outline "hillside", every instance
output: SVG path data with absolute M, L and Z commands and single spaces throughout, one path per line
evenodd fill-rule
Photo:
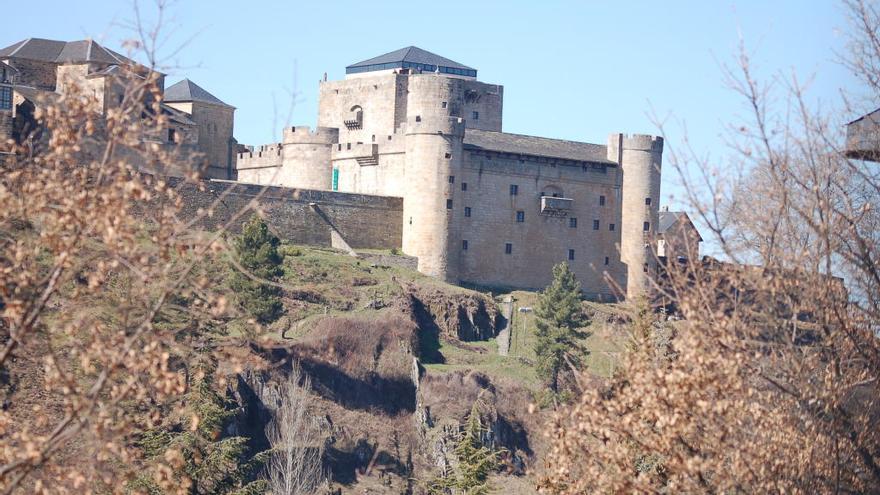
M 537 294 L 519 291 L 508 294 L 483 293 L 445 284 L 414 272 L 411 259 L 386 252 L 361 252 L 358 259 L 333 250 L 286 245 L 281 250 L 285 255 L 285 283 L 294 288 L 285 292 L 286 315 L 272 326 L 265 345 L 270 351 L 270 362 L 281 365 L 292 359 L 298 360 L 313 382 L 315 414 L 328 417 L 334 441 L 329 452 L 333 482 L 345 492 L 403 493 L 412 486 L 411 478 L 424 480 L 448 461 L 452 432 L 464 421 L 475 400 L 484 405 L 492 444 L 507 451 L 505 476 L 499 482 L 507 493 L 531 493 L 534 482 L 528 475 L 546 447 L 539 431 L 548 414 L 542 409 L 548 398 L 534 371 L 534 316 L 529 310 L 537 302 Z M 615 306 L 584 303 L 595 316 L 586 345 L 593 351 L 588 359 L 591 372 L 599 377 L 609 375 L 621 346 L 623 332 L 612 324 L 624 314 Z M 499 334 L 508 324 L 511 331 L 508 356 L 499 355 Z M 511 299 L 512 317 L 509 321 L 503 316 L 505 301 Z

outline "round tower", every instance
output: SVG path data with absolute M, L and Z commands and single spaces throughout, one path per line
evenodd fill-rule
M 338 143 L 339 137 L 339 130 L 335 128 L 319 127 L 313 131 L 307 126 L 298 126 L 283 129 L 283 157 L 282 168 L 276 181 L 287 186 L 297 188 L 327 190 L 331 189 L 332 176 L 331 151 L 334 144 Z
M 621 224 L 621 261 L 627 265 L 627 275 L 626 298 L 632 299 L 646 294 L 650 279 L 656 272 L 656 259 L 652 248 L 658 221 L 660 193 L 663 138 L 649 135 L 635 135 L 613 134 L 609 137 L 608 150 L 608 158 L 620 164 L 622 173 Z
M 454 195 L 454 178 L 462 168 L 463 153 L 462 149 L 465 125 L 462 118 L 434 115 L 413 115 L 406 120 L 406 156 L 405 160 L 406 186 L 403 204 L 403 226 L 402 247 L 404 253 L 418 257 L 418 270 L 422 273 L 456 283 L 458 279 L 458 256 L 450 256 L 450 250 L 457 248 L 457 236 L 452 219 L 456 207 Z

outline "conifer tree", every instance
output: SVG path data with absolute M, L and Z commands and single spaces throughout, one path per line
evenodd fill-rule
M 280 242 L 277 236 L 271 233 L 266 225 L 256 213 L 243 227 L 242 233 L 234 241 L 235 255 L 240 266 L 247 273 L 235 268 L 230 278 L 230 287 L 244 309 L 261 324 L 270 323 L 278 318 L 282 313 L 281 288 L 264 282 L 274 282 L 283 274 L 282 263 L 283 259 L 277 248 Z
M 490 493 L 489 475 L 498 468 L 500 452 L 484 445 L 482 439 L 483 427 L 477 401 L 472 407 L 465 426 L 453 451 L 457 463 L 454 467 L 454 471 L 432 481 L 427 487 L 430 494 L 483 495 Z
M 538 373 L 547 383 L 554 392 L 558 392 L 560 373 L 566 364 L 566 358 L 574 365 L 578 365 L 586 351 L 579 341 L 588 335 L 581 330 L 589 322 L 581 307 L 580 285 L 567 263 L 563 262 L 553 267 L 554 278 L 550 285 L 543 291 L 536 309 L 536 333 L 537 341 L 535 346 Z

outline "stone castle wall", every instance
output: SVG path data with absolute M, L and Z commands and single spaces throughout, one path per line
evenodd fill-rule
M 43 62 L 16 58 L 6 60 L 6 63 L 16 68 L 19 72 L 18 82 L 28 85 L 40 89 L 54 91 L 56 87 L 56 64 L 49 62 Z
M 198 124 L 198 146 L 206 162 L 206 176 L 210 178 L 230 179 L 237 158 L 233 155 L 232 142 L 234 127 L 234 107 L 200 102 L 171 102 L 166 104 L 189 114 L 189 118 Z
M 463 171 L 453 180 L 453 222 L 458 239 L 451 244 L 451 255 L 460 258 L 460 281 L 479 285 L 539 289 L 551 282 L 553 265 L 566 260 L 580 282 L 586 297 L 599 300 L 611 300 L 620 298 L 606 279 L 606 275 L 622 288 L 626 282 L 626 266 L 620 262 L 619 248 L 621 223 L 620 169 L 614 166 L 569 162 L 542 161 L 537 158 L 482 151 L 467 151 Z M 557 195 L 571 200 L 570 209 L 557 215 L 541 211 L 541 195 Z M 574 250 L 574 259 L 569 261 L 569 250 Z M 511 185 L 516 186 L 516 194 L 511 194 Z M 517 219 L 517 212 L 522 212 L 522 222 Z M 513 252 L 505 253 L 508 242 Z M 594 221 L 599 221 L 598 230 L 594 230 Z M 467 250 L 463 249 L 463 241 L 467 241 Z M 470 209 L 470 217 L 466 216 L 466 208 Z
M 200 209 L 204 210 L 213 209 L 213 216 L 203 219 L 199 227 L 211 230 L 225 224 L 237 213 L 248 206 L 258 196 L 257 204 L 270 228 L 281 238 L 299 244 L 323 246 L 331 246 L 331 229 L 328 220 L 350 246 L 356 249 L 365 248 L 388 249 L 401 247 L 402 202 L 400 198 L 384 197 L 311 190 L 251 185 L 222 181 L 204 181 L 204 192 L 194 184 L 178 179 L 168 178 L 172 185 L 176 185 L 184 201 L 183 212 L 194 214 Z M 238 232 L 242 224 L 251 217 L 248 212 L 231 225 L 232 232 Z

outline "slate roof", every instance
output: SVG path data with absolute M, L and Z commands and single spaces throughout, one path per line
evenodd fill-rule
M 165 89 L 164 95 L 164 102 L 197 102 L 208 103 L 231 107 L 204 89 L 188 79 L 184 79 Z
M 661 210 L 659 214 L 657 230 L 658 234 L 664 234 L 682 218 L 696 231 L 699 237 L 699 240 L 702 241 L 702 238 L 696 228 L 690 220 L 689 216 L 684 212 L 677 212 L 665 210 Z
M 475 150 L 486 150 L 552 158 L 599 163 L 616 166 L 616 162 L 607 159 L 607 147 L 603 145 L 507 133 L 472 129 L 465 129 L 464 148 Z
M 55 63 L 83 63 L 90 62 L 123 65 L 137 63 L 130 59 L 112 50 L 105 48 L 93 40 L 83 40 L 68 42 L 38 38 L 28 38 L 0 50 L 0 58 L 20 58 Z
M 197 126 L 197 123 L 190 119 L 186 113 L 172 107 L 168 105 L 162 104 L 160 106 L 162 112 L 169 117 L 170 120 L 186 125 Z
M 397 63 L 406 62 L 451 68 L 469 70 L 475 70 L 475 69 L 414 46 L 409 46 L 376 57 L 352 64 L 346 67 L 347 69 L 358 67 L 381 64 Z

